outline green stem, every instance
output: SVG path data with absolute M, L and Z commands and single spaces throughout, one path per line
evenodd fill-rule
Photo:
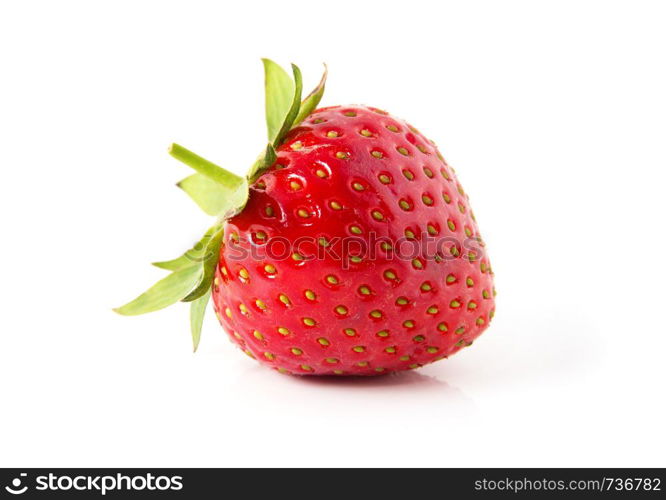
M 244 183 L 244 178 L 236 175 L 203 158 L 189 150 L 173 142 L 169 149 L 169 154 L 173 157 L 205 176 L 216 182 L 226 188 L 231 192 L 236 190 Z

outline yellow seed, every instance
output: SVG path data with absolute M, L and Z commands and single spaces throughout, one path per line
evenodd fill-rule
M 372 156 L 376 158 L 383 158 L 383 154 L 382 152 L 377 150 L 373 150 L 371 153 Z
M 424 204 L 429 206 L 433 204 L 433 202 L 432 198 L 427 195 L 423 195 L 422 198 L 422 200 Z
M 445 203 L 449 204 L 451 202 L 451 198 L 450 197 L 447 193 L 443 193 L 442 196 Z
M 429 347 L 427 347 L 426 350 L 427 352 L 432 354 L 437 352 L 438 350 L 438 348 L 433 346 Z
M 342 375 L 344 372 L 341 370 L 334 370 L 333 373 L 337 375 Z
M 446 323 L 443 322 L 439 324 L 438 325 L 437 327 L 439 331 L 444 332 L 448 331 L 448 327 Z
M 266 206 L 265 208 L 265 212 L 268 217 L 273 217 L 274 215 L 274 209 L 270 206 Z
M 303 318 L 303 323 L 307 326 L 314 326 L 316 323 L 314 319 L 306 317 L 307 318 Z
M 377 319 L 382 317 L 382 312 L 378 310 L 374 310 L 370 312 L 370 316 Z
M 320 237 L 318 240 L 319 245 L 325 247 L 327 247 L 329 244 L 328 240 L 324 237 Z
M 358 264 L 358 263 L 362 262 L 362 258 L 358 256 L 351 256 L 350 259 L 351 262 L 354 263 Z
M 244 349 L 244 353 L 250 357 L 250 358 L 255 359 L 256 359 L 254 355 L 253 356 L 252 352 L 246 349 L 245 351 Z
M 290 300 L 286 295 L 282 294 L 279 295 L 279 300 L 284 304 L 288 306 L 291 305 L 291 301 Z
M 385 338 L 389 336 L 389 332 L 386 330 L 382 330 L 377 332 L 377 336 L 384 338 Z
M 322 337 L 322 338 L 317 339 L 318 343 L 322 345 L 323 346 L 329 346 L 330 344 L 330 343 L 327 339 Z
M 361 234 L 362 232 L 361 228 L 358 226 L 352 226 L 351 225 L 350 230 L 353 234 Z
M 427 291 L 425 292 L 432 290 L 432 287 L 430 283 L 426 282 L 425 282 L 423 283 L 422 283 L 421 287 L 420 287 L 422 291 Z
M 412 262 L 413 267 L 417 269 L 423 269 L 423 262 L 419 259 L 414 259 Z
M 394 132 L 398 132 L 399 130 L 396 126 L 392 125 L 387 125 L 386 128 L 391 131 Z
M 262 300 L 256 300 L 255 303 L 258 308 L 264 310 L 268 307 L 267 306 Z
M 371 212 L 374 219 L 380 221 L 384 219 L 384 217 L 382 213 L 379 211 L 375 210 Z
M 376 372 L 380 372 L 380 373 L 384 371 L 385 369 L 382 367 L 376 367 L 375 370 Z
M 452 300 L 450 303 L 450 307 L 453 308 L 458 308 L 462 305 L 461 304 L 458 300 Z
M 468 287 L 472 287 L 474 286 L 474 282 L 471 277 L 470 279 L 469 276 L 466 280 L 466 283 Z
M 489 293 L 488 291 L 484 289 L 482 292 L 482 296 L 484 299 L 488 299 L 489 297 Z
M 472 309 L 470 310 L 476 309 L 477 305 L 474 301 L 470 301 L 468 304 L 468 309 Z
M 316 298 L 316 294 L 311 290 L 305 290 L 304 294 L 307 299 L 311 300 L 315 300 Z
M 450 252 L 453 256 L 457 257 L 461 254 L 460 253 L 457 247 L 453 246 L 450 248 Z
M 265 272 L 269 274 L 273 274 L 276 272 L 276 268 L 272 264 L 268 264 L 264 266 L 264 268 Z
M 408 361 L 410 358 L 410 356 L 406 355 L 404 355 L 400 357 L 399 360 L 404 361 Z
M 335 201 L 331 201 L 329 205 L 334 210 L 339 210 L 343 207 L 339 203 Z
M 336 158 L 341 159 L 349 159 L 349 155 L 347 153 L 343 152 L 336 152 Z
M 348 117 L 355 117 L 357 116 L 356 112 L 352 111 L 347 111 L 343 113 L 343 114 Z
M 422 153 L 427 154 L 427 148 L 424 146 L 420 144 L 416 146 L 418 150 Z M 431 177 L 430 175 L 429 177 Z
M 356 336 L 356 330 L 355 330 L 352 328 L 347 328 L 343 330 L 344 334 L 351 337 Z
M 343 315 L 347 314 L 348 311 L 346 307 L 341 305 L 335 308 L 335 310 L 338 314 Z
M 275 355 L 269 352 L 264 352 L 264 355 L 268 360 L 273 361 L 275 359 Z
M 450 274 L 446 276 L 446 283 L 449 284 L 454 283 L 456 282 L 456 278 L 454 275 Z
M 471 237 L 472 233 L 471 229 L 465 226 L 464 231 L 467 237 Z
M 338 359 L 336 358 L 326 358 L 326 362 L 330 364 L 334 364 L 338 363 Z
M 304 258 L 301 254 L 297 253 L 293 253 L 292 256 L 291 256 L 294 261 L 303 261 L 304 259 Z
M 410 301 L 406 298 L 404 297 L 400 297 L 396 300 L 396 304 L 399 305 L 407 305 L 409 302 Z
M 412 338 L 416 342 L 423 342 L 425 339 L 425 337 L 421 335 L 418 335 Z
M 313 371 L 312 367 L 304 364 L 300 366 L 302 370 L 307 371 Z
M 299 182 L 295 181 L 290 181 L 290 188 L 293 190 L 299 190 L 303 187 L 302 186 Z
M 327 132 L 327 137 L 331 138 L 335 138 L 338 137 L 338 132 L 334 131 L 331 131 Z
M 366 137 L 370 137 L 372 136 L 372 132 L 366 129 L 362 129 L 360 132 L 360 134 Z
M 286 336 L 290 334 L 291 333 L 290 330 L 284 327 L 278 327 L 278 331 L 281 335 Z
M 317 169 L 316 172 L 315 172 L 318 177 L 322 178 L 326 178 L 328 175 L 325 171 L 321 169 Z
M 403 175 L 409 180 L 413 180 L 414 178 L 414 176 L 412 172 L 408 170 L 403 170 Z
M 313 124 L 319 124 L 325 122 L 326 120 L 319 118 L 317 118 L 312 121 Z
M 363 362 L 359 362 L 358 361 L 357 366 L 361 367 L 365 367 L 369 364 L 368 363 L 367 361 L 361 361 Z
M 309 218 L 310 213 L 306 210 L 301 208 L 302 209 L 298 209 L 297 214 L 299 217 L 304 218 Z
M 290 349 L 293 354 L 297 356 L 299 356 L 303 354 L 303 351 L 300 349 L 295 347 Z
M 249 274 L 247 270 L 243 268 L 239 270 L 239 276 L 243 279 L 247 280 L 249 278 Z
M 231 309 L 227 307 L 226 309 L 225 307 L 225 313 L 228 318 L 232 318 L 232 313 Z
M 357 191 L 363 191 L 365 188 L 362 184 L 358 182 L 353 182 L 352 185 L 353 189 Z
M 361 353 L 365 351 L 365 347 L 363 346 L 356 346 L 352 348 L 354 352 Z
M 262 333 L 256 330 L 254 331 L 253 332 L 253 336 L 257 339 L 261 341 L 265 340 L 264 339 L 264 337 Z
M 296 141 L 290 145 L 291 149 L 296 151 L 302 149 L 303 145 L 301 141 Z
M 485 320 L 481 317 L 480 317 L 476 320 L 476 324 L 479 326 L 483 325 L 485 322 Z
M 396 279 L 396 274 L 392 271 L 388 270 L 384 272 L 384 277 L 387 279 L 392 280 Z
M 249 312 L 248 308 L 243 304 L 240 304 L 239 307 L 240 312 L 245 315 L 247 315 Z
M 427 309 L 427 313 L 433 315 L 438 313 L 439 311 L 437 307 L 436 306 L 432 306 Z
M 386 352 L 390 354 L 394 354 L 396 351 L 396 347 L 393 346 L 385 348 L 385 352 Z
M 411 207 L 410 203 L 405 200 L 400 200 L 399 202 L 399 206 L 404 210 L 409 210 Z
M 380 174 L 378 177 L 381 183 L 382 182 L 384 184 L 388 184 L 391 182 L 391 178 L 388 175 L 384 174 Z
M 432 171 L 427 167 L 424 167 L 423 170 L 426 176 L 430 178 L 432 178 L 434 175 Z
M 398 147 L 397 150 L 399 153 L 405 156 L 408 156 L 409 154 L 408 150 L 406 148 L 402 147 Z
M 456 230 L 456 226 L 454 222 L 453 221 L 449 219 L 447 222 L 447 224 L 448 228 L 452 231 L 454 231 Z
M 390 243 L 385 241 L 381 243 L 381 246 L 382 250 L 387 251 L 391 250 L 392 248 Z
M 332 275 L 328 275 L 326 278 L 326 281 L 330 284 L 334 284 L 332 285 L 338 284 L 338 278 Z
M 457 328 L 454 333 L 458 335 L 464 334 L 465 328 L 461 326 L 462 327 Z

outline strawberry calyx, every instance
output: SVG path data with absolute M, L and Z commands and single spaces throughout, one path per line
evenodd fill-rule
M 190 303 L 190 324 L 194 350 L 198 347 L 204 315 L 210 298 L 212 285 L 224 235 L 224 221 L 243 210 L 249 198 L 249 186 L 266 170 L 272 166 L 276 159 L 275 149 L 280 145 L 289 131 L 298 125 L 315 110 L 323 95 L 327 76 L 326 66 L 320 84 L 303 100 L 301 70 L 295 64 L 291 65 L 293 79 L 276 63 L 268 59 L 263 59 L 265 83 L 266 119 L 268 144 L 244 177 L 236 175 L 175 143 L 170 146 L 168 154 L 196 171 L 176 184 L 206 213 L 217 218 L 215 223 L 191 249 L 175 259 L 152 263 L 156 267 L 172 272 L 132 301 L 113 310 L 122 315 L 137 315 L 159 310 L 180 301 Z

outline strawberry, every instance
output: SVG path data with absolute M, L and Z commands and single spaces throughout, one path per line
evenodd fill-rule
M 409 124 L 377 108 L 362 106 L 337 106 L 315 109 L 324 91 L 326 73 L 316 90 L 301 102 L 301 72 L 293 65 L 294 81 L 276 64 L 264 59 L 266 78 L 266 110 L 270 143 L 244 179 L 234 175 L 179 146 L 172 146 L 171 154 L 199 172 L 178 184 L 207 212 L 221 217 L 196 246 L 177 259 L 155 264 L 173 273 L 134 301 L 117 310 L 123 314 L 137 314 L 159 309 L 179 300 L 191 302 L 191 321 L 195 350 L 199 340 L 203 314 L 210 297 L 219 320 L 233 342 L 253 358 L 284 373 L 331 375 L 370 375 L 415 368 L 446 357 L 471 344 L 486 329 L 494 313 L 493 275 L 467 195 L 434 143 Z

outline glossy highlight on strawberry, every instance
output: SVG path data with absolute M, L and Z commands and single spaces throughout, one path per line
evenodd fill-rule
M 188 282 L 174 296 L 192 303 L 191 324 L 196 349 L 203 314 L 210 295 L 218 318 L 233 342 L 254 359 L 281 372 L 304 375 L 373 375 L 416 368 L 447 357 L 472 343 L 488 326 L 495 312 L 493 274 L 467 194 L 433 142 L 409 124 L 377 108 L 362 106 L 334 106 L 314 110 L 324 90 L 325 77 L 310 97 L 300 102 L 300 72 L 294 69 L 294 84 L 289 86 L 272 62 L 265 62 L 267 77 L 267 121 L 271 143 L 245 179 L 238 179 L 183 148 L 173 154 L 199 172 L 184 181 L 186 190 L 205 211 L 221 214 L 218 224 L 186 255 L 159 265 L 181 275 L 174 283 Z M 268 107 L 278 93 L 269 88 L 277 73 L 295 98 L 281 104 L 280 115 L 295 116 L 288 126 L 272 117 Z M 224 186 L 211 201 L 191 186 L 201 184 L 208 188 Z M 216 204 L 221 197 L 233 200 L 223 207 Z

